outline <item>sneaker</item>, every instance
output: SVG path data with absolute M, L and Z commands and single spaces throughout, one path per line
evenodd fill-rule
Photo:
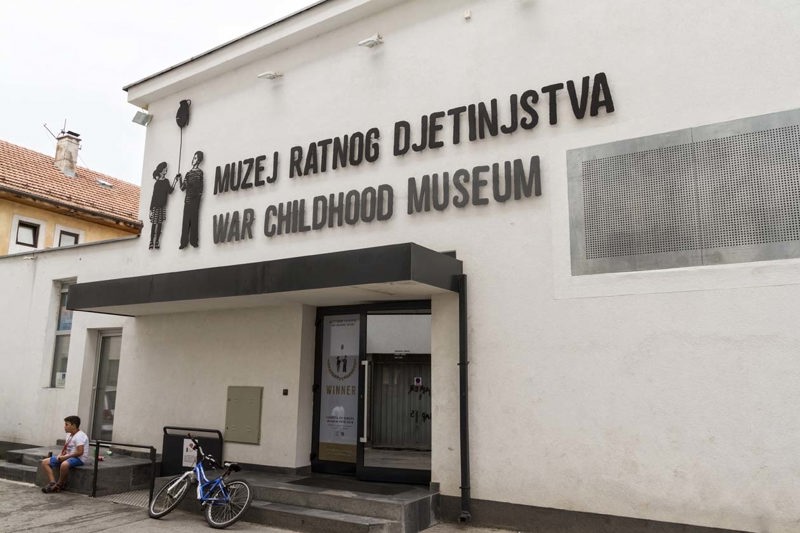
M 49 482 L 48 484 L 41 489 L 43 493 L 50 493 L 54 491 L 53 489 L 57 486 L 57 482 Z

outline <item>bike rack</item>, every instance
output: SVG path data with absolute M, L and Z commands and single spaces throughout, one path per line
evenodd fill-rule
M 148 501 L 152 500 L 154 490 L 156 473 L 156 451 L 155 447 L 106 441 L 97 440 L 93 442 L 95 448 L 91 498 L 96 496 L 97 482 L 97 478 L 100 459 L 100 448 L 105 447 L 109 448 L 113 446 L 145 449 L 149 451 L 149 456 L 151 464 L 151 475 L 149 491 L 149 497 Z
M 175 475 L 190 468 L 184 467 L 177 458 L 176 453 L 182 460 L 182 442 L 190 432 L 201 444 L 206 453 L 213 455 L 222 465 L 223 461 L 223 446 L 224 440 L 221 432 L 215 429 L 169 426 L 163 426 L 163 433 L 161 475 Z

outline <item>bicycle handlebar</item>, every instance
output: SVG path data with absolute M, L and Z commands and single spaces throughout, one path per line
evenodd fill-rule
M 226 476 L 232 472 L 239 472 L 242 468 L 236 463 L 231 463 L 219 464 L 212 454 L 207 455 L 203 450 L 203 448 L 198 441 L 190 432 L 185 435 L 192 441 L 192 445 L 197 453 L 197 462 L 205 461 L 215 468 L 217 467 L 224 466 Z
M 192 441 L 193 448 L 195 449 L 198 454 L 199 459 L 205 458 L 205 455 L 199 442 L 191 433 L 187 433 L 187 437 Z
M 210 466 L 215 467 L 225 466 L 228 470 L 238 471 L 238 465 L 235 465 L 235 469 L 233 469 L 228 465 L 221 465 L 217 462 L 213 456 L 209 454 L 205 454 L 199 442 L 191 433 L 187 433 L 187 437 L 191 440 L 194 448 L 197 453 L 197 462 L 204 461 L 210 463 Z

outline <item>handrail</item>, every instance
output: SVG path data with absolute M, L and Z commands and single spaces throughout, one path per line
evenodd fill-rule
M 93 443 L 95 447 L 94 468 L 92 484 L 92 490 L 91 497 L 96 497 L 98 468 L 100 460 L 99 458 L 100 448 L 105 447 L 117 446 L 122 447 L 148 449 L 152 468 L 151 473 L 148 502 L 152 501 L 155 484 L 156 470 L 156 448 L 152 446 L 146 446 L 133 444 L 119 443 L 109 441 L 95 440 Z

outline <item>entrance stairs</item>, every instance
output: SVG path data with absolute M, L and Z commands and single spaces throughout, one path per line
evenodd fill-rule
M 438 494 L 422 486 L 387 483 L 364 482 L 348 477 L 322 474 L 300 475 L 277 474 L 254 471 L 243 471 L 230 477 L 246 479 L 254 493 L 253 502 L 242 520 L 279 528 L 314 533 L 417 533 L 435 524 L 434 510 Z M 200 507 L 198 502 L 187 497 L 181 505 L 185 509 L 200 512 Z M 167 478 L 162 478 L 157 486 L 166 482 Z
M 313 533 L 416 533 L 434 525 L 438 494 L 424 486 L 389 483 L 363 482 L 350 477 L 320 474 L 284 474 L 246 469 L 230 477 L 247 480 L 253 491 L 254 500 L 242 520 L 274 527 Z M 147 500 L 152 472 L 152 465 L 149 459 L 120 453 L 105 456 L 99 464 L 96 493 L 97 497 L 119 494 L 132 495 L 138 492 L 140 497 L 124 503 L 145 505 Z M 60 453 L 60 447 L 34 447 L 2 450 L 5 460 L 0 459 L 0 478 L 32 483 L 38 486 L 45 486 L 47 479 L 37 466 L 49 452 Z M 91 495 L 94 470 L 93 464 L 71 470 L 67 491 Z M 180 505 L 185 510 L 199 513 L 201 509 L 192 490 Z M 155 491 L 159 489 L 171 477 L 162 477 L 155 480 Z M 208 471 L 209 477 L 213 477 L 214 471 Z M 168 515 L 163 521 L 171 520 Z

